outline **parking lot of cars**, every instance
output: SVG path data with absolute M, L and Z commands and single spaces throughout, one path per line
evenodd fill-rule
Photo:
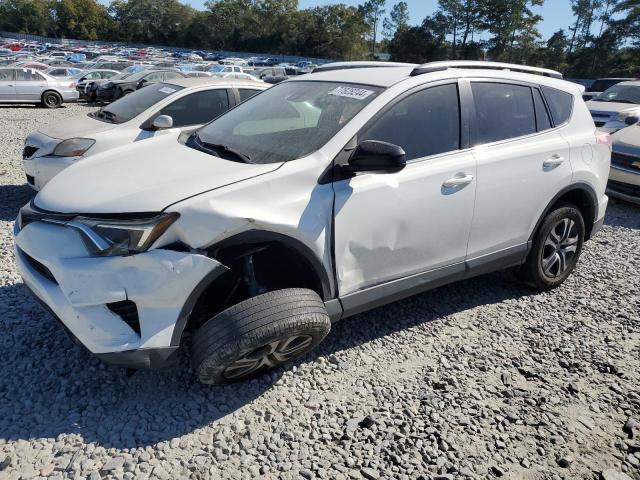
M 3 181 L 6 199 L 2 243 L 16 245 L 5 249 L 7 333 L 0 338 L 10 352 L 19 345 L 24 354 L 0 360 L 7 380 L 0 393 L 24 403 L 28 418 L 9 417 L 8 464 L 35 474 L 61 469 L 57 459 L 37 451 L 50 433 L 98 453 L 83 460 L 79 449 L 63 468 L 77 475 L 181 477 L 190 472 L 232 479 L 242 465 L 251 477 L 270 474 L 294 478 L 411 478 L 419 473 L 456 477 L 519 477 L 532 469 L 541 476 L 625 478 L 640 464 L 640 446 L 634 439 L 638 409 L 639 297 L 637 283 L 638 209 L 629 203 L 608 202 L 605 191 L 631 202 L 639 169 L 634 142 L 639 128 L 632 81 L 615 84 L 584 105 L 582 89 L 563 80 L 559 72 L 523 66 L 472 62 L 435 62 L 422 65 L 328 64 L 309 76 L 280 84 L 294 70 L 271 59 L 220 58 L 206 65 L 207 52 L 187 53 L 188 70 L 170 61 L 168 53 L 145 48 L 127 56 L 136 62 L 117 74 L 95 61 L 89 70 L 56 80 L 41 71 L 57 56 L 20 59 L 0 70 L 27 98 L 12 98 L 58 109 L 5 109 L 9 135 L 17 132 L 22 168 L 10 141 Z M 250 380 L 235 392 L 220 386 L 221 405 L 186 429 L 179 419 L 165 435 L 141 426 L 123 430 L 120 410 L 99 428 L 82 400 L 105 403 L 86 395 L 87 376 L 72 390 L 57 391 L 62 402 L 79 405 L 78 432 L 62 422 L 53 429 L 39 429 L 31 411 L 38 388 L 19 394 L 15 371 L 32 364 L 27 325 L 18 321 L 26 302 L 18 275 L 77 343 L 105 362 L 138 369 L 180 366 L 166 377 L 199 398 L 203 391 L 184 375 L 186 358 L 199 381 L 211 384 Z M 144 371 L 133 377 L 144 400 L 157 375 Z M 180 458 L 182 442 L 202 448 L 204 459 Z M 592 104 L 619 108 L 601 125 Z M 34 345 L 38 355 L 57 358 L 52 341 Z M 379 309 L 375 307 L 439 286 L 436 291 Z M 308 353 L 332 330 L 313 363 Z M 50 126 L 40 125 L 40 114 L 66 121 Z M 102 104 L 63 104 L 79 95 Z M 20 380 L 36 385 L 41 373 L 32 370 Z M 151 408 L 152 424 L 173 417 Z M 282 410 L 268 407 L 273 392 L 280 394 Z M 514 273 L 537 290 L 510 284 Z M 350 316 L 360 330 L 333 323 Z M 115 371 L 92 362 L 102 379 Z M 87 54 L 76 52 L 64 58 L 79 64 Z M 43 441 L 24 445 L 25 430 Z M 25 114 L 29 135 L 13 113 Z M 39 195 L 32 201 L 22 176 Z M 491 286 L 471 278 L 486 273 Z M 107 71 L 93 82 L 82 75 Z M 18 80 L 30 74 L 32 90 Z M 111 446 L 108 453 L 95 448 L 95 443 Z M 76 96 L 64 98 L 61 85 Z M 226 444 L 232 432 L 239 445 Z M 47 317 L 37 310 L 29 317 Z

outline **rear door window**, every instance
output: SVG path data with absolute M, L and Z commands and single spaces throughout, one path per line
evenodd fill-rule
M 571 116 L 573 105 L 573 95 L 551 87 L 542 86 L 542 90 L 549 106 L 554 123 L 557 126 L 561 125 L 567 122 Z
M 17 81 L 40 81 L 44 78 L 34 69 L 23 68 L 17 70 Z
M 229 102 L 226 88 L 215 89 L 197 92 L 185 96 L 179 99 L 162 109 L 159 115 L 168 115 L 172 117 L 174 127 L 181 127 L 206 123 L 212 120 L 229 109 Z
M 476 134 L 476 144 L 485 144 L 531 134 L 536 132 L 536 120 L 533 99 L 530 87 L 521 85 L 489 82 L 471 82 L 476 112 L 475 130 Z

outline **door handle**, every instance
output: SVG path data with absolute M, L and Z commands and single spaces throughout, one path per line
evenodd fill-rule
M 561 155 L 555 154 L 554 154 L 543 162 L 543 167 L 546 168 L 551 168 L 556 167 L 563 163 L 565 159 Z
M 459 174 L 443 182 L 442 186 L 445 188 L 455 188 L 467 185 L 473 181 L 473 175 L 467 174 Z

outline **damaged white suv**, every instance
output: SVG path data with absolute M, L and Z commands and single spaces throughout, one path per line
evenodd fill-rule
M 191 362 L 198 378 L 207 384 L 247 379 L 308 352 L 329 333 L 331 322 L 440 285 L 498 269 L 518 267 L 527 282 L 541 289 L 555 288 L 568 277 L 577 263 L 583 245 L 602 225 L 607 204 L 605 192 L 610 160 L 609 136 L 598 132 L 581 97 L 581 87 L 562 80 L 557 72 L 513 65 L 470 62 L 440 62 L 418 66 L 337 70 L 308 75 L 276 85 L 232 109 L 187 138 L 163 137 L 116 149 L 70 167 L 54 178 L 20 213 L 15 229 L 16 258 L 25 283 L 82 345 L 105 361 L 134 368 L 166 366 L 176 361 L 186 338 L 190 338 Z

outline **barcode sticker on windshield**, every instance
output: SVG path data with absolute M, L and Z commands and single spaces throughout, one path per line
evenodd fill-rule
M 177 90 L 169 87 L 164 87 L 160 89 L 159 88 L 159 92 L 165 93 L 168 94 L 174 93 Z
M 366 98 L 375 92 L 365 89 L 353 87 L 340 86 L 329 92 L 329 95 L 333 95 L 362 100 Z

